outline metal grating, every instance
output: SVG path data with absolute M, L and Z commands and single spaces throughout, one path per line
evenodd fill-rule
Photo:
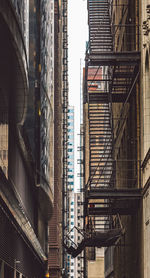
M 91 0 L 89 1 L 88 2 L 88 11 L 89 31 L 89 35 L 90 49 L 90 53 L 95 53 L 112 51 L 112 38 L 110 22 L 108 0 L 104 1 L 103 0 L 95 1 Z

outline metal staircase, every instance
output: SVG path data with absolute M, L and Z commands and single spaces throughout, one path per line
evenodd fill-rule
M 111 183 L 112 169 L 113 160 L 112 159 L 112 142 L 113 138 L 111 122 L 110 117 L 110 97 L 108 88 L 106 86 L 106 82 L 102 81 L 103 77 L 103 70 L 100 65 L 96 66 L 90 65 L 87 68 L 87 95 L 89 106 L 89 136 L 90 158 L 90 166 L 89 181 L 90 189 L 96 187 L 103 186 L 107 187 Z M 112 38 L 110 22 L 108 1 L 96 1 L 88 0 L 89 22 L 89 53 L 93 55 L 102 52 L 108 52 L 112 51 Z
M 89 135 L 90 157 L 90 183 L 89 181 L 90 188 L 102 186 L 107 186 L 111 184 L 112 168 L 113 161 L 112 158 L 112 132 L 110 120 L 110 112 L 109 105 L 108 94 L 98 90 L 93 92 L 89 88 Z
M 85 220 L 83 232 L 84 236 L 81 242 L 75 246 L 69 243 L 69 245 L 65 244 L 66 249 L 72 256 L 76 256 L 86 247 L 104 247 L 114 245 L 118 239 L 124 232 L 119 215 L 131 215 L 136 213 L 138 203 L 142 195 L 140 189 L 133 188 L 132 180 L 127 181 L 131 184 L 124 188 L 122 186 L 116 187 L 116 178 L 115 139 L 121 130 L 124 123 L 124 111 L 126 111 L 126 105 L 129 101 L 138 78 L 139 74 L 140 53 L 134 49 L 131 51 L 132 46 L 129 46 L 129 50 L 116 52 L 113 46 L 115 39 L 112 34 L 111 16 L 111 8 L 109 0 L 88 0 L 89 45 L 86 54 L 85 79 L 84 102 L 88 104 L 89 146 L 89 177 L 84 189 L 84 216 Z M 112 110 L 113 102 L 121 104 L 121 110 L 119 119 L 114 123 Z
M 89 2 L 88 0 L 88 6 L 89 18 L 88 16 L 89 22 L 89 29 L 90 53 L 95 54 L 93 53 L 101 52 L 105 52 L 112 51 L 112 38 L 110 21 L 109 12 L 109 8 L 108 1 L 94 1 L 90 0 Z

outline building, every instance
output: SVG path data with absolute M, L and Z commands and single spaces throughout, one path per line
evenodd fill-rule
M 83 105 L 84 153 L 84 232 L 83 239 L 75 246 L 67 246 L 68 251 L 74 258 L 85 249 L 85 258 L 84 277 L 104 277 L 104 263 L 96 272 L 96 260 L 102 256 L 95 253 L 101 248 L 105 248 L 105 277 L 149 277 L 148 263 L 149 253 L 148 248 L 149 236 L 149 206 L 148 202 L 149 190 L 149 168 L 148 164 L 149 158 L 149 99 L 148 95 L 149 75 L 149 3 L 138 1 L 122 1 L 105 0 L 93 1 L 88 0 L 89 41 L 86 52 L 85 75 Z M 89 263 L 93 259 L 94 271 Z M 142 34 L 140 28 L 141 24 L 143 29 Z M 92 71 L 96 72 L 91 76 Z M 100 68 L 102 73 L 99 75 Z
M 90 66 L 92 67 L 88 67 L 88 72 L 86 73 L 87 85 L 87 97 L 84 93 L 84 100 L 83 109 L 84 113 L 83 120 L 83 133 L 84 155 L 84 183 L 88 184 L 90 179 L 91 185 L 98 187 L 99 185 L 103 187 L 105 186 L 105 180 L 102 173 L 102 181 L 100 181 L 99 177 L 101 173 L 101 169 L 107 160 L 107 155 L 102 156 L 102 152 L 105 147 L 104 144 L 106 136 L 109 136 L 109 131 L 107 122 L 105 120 L 105 111 L 107 110 L 105 102 L 102 101 L 102 104 L 99 100 L 99 94 L 103 97 L 105 90 L 104 75 L 104 71 L 103 67 Z M 104 278 L 104 250 L 105 249 L 90 245 L 86 250 L 84 255 L 85 257 L 84 277 L 89 277 L 93 278 L 100 277 Z M 100 231 L 104 229 L 104 219 L 98 219 L 97 215 L 89 215 L 87 214 L 84 225 L 84 230 L 92 221 L 96 227 L 93 227 L 94 230 L 97 229 Z M 97 207 L 102 205 L 98 199 L 95 199 L 93 205 L 93 200 L 90 201 L 89 206 L 92 207 Z M 84 202 L 86 202 L 86 198 L 84 196 Z M 85 85 L 83 89 L 85 90 Z M 88 101 L 88 108 L 87 106 Z
M 81 191 L 79 190 L 78 194 L 76 191 L 74 194 L 74 219 L 76 230 L 75 228 L 74 237 L 74 242 L 77 244 L 79 244 L 81 241 L 83 237 L 83 202 L 82 197 L 83 195 Z M 74 257 L 75 272 L 74 277 L 78 278 L 82 278 L 83 277 L 84 269 L 84 252 L 83 252 L 80 254 L 75 258 Z
M 68 190 L 70 191 L 74 191 L 74 108 L 73 106 L 69 106 L 68 109 Z
M 75 165 L 74 156 L 74 131 L 75 133 L 74 124 L 75 118 L 74 111 L 74 107 L 69 105 L 68 110 L 68 213 L 67 230 L 68 240 L 71 245 L 77 244 L 82 240 L 83 236 L 82 237 L 83 229 L 83 195 L 80 190 L 77 194 L 74 181 L 75 170 L 74 163 Z M 83 274 L 83 254 L 81 254 L 75 258 L 70 255 L 72 254 L 68 254 L 67 256 L 68 260 L 68 277 L 73 278 L 81 278 Z
M 1 23 L 0 34 L 2 41 L 0 48 L 1 67 L 0 88 L 1 107 L 0 112 L 0 152 L 1 156 L 0 169 L 1 180 L 0 187 L 0 219 L 1 224 L 0 231 L 0 269 L 1 277 L 44 277 L 47 266 L 48 244 L 48 221 L 52 215 L 54 186 L 53 168 L 54 168 L 53 156 L 54 142 L 53 138 L 54 120 L 54 56 L 53 52 L 54 46 L 54 31 L 53 29 L 54 5 L 53 1 L 42 1 L 6 0 L 0 2 L 0 19 Z
M 140 70 L 140 32 L 139 28 L 140 24 L 140 1 L 132 1 L 132 3 L 128 1 L 122 1 L 117 5 L 116 6 L 112 0 L 111 21 L 114 28 L 115 35 L 113 39 L 113 50 L 120 54 L 124 55 L 127 52 L 129 52 L 127 56 L 127 65 L 118 67 L 118 72 L 116 72 L 116 79 L 113 80 L 114 86 L 114 94 L 119 94 L 121 91 L 121 99 L 117 101 L 115 99 L 112 104 L 114 139 L 115 142 L 113 146 L 114 152 L 115 168 L 115 186 L 118 188 L 140 189 L 142 186 L 140 166 L 141 162 L 141 152 L 142 148 L 140 134 L 140 114 L 143 115 L 140 111 L 140 95 L 141 95 L 139 74 Z M 143 277 L 142 262 L 142 240 L 141 236 L 142 226 L 142 214 L 141 203 L 137 204 L 136 198 L 133 198 L 132 207 L 129 200 L 124 201 L 126 204 L 127 210 L 121 213 L 122 205 L 119 210 L 121 222 L 125 230 L 125 231 L 118 241 L 118 246 L 110 247 L 105 250 L 105 267 L 106 277 L 119 277 L 121 272 L 126 277 Z M 135 66 L 133 65 L 129 58 L 130 53 L 134 53 L 134 57 L 137 55 Z M 119 7 L 119 4 L 121 5 L 126 4 L 126 12 L 124 6 Z M 119 77 L 119 72 L 123 72 L 121 78 Z M 130 79 L 126 78 L 128 74 L 130 74 Z M 120 23 L 120 29 L 116 28 Z M 117 88 L 116 84 L 120 83 Z
M 143 210 L 142 217 L 143 221 L 142 225 L 141 247 L 142 245 L 141 267 L 142 269 L 141 274 L 145 278 L 147 278 L 149 274 L 149 265 L 148 263 L 150 255 L 149 248 L 148 249 L 149 243 L 149 233 L 150 229 L 149 224 L 149 188 L 150 182 L 149 165 L 150 143 L 149 114 L 150 116 L 149 104 L 150 106 L 149 97 L 149 89 L 148 89 L 150 81 L 149 60 L 150 55 L 149 52 L 149 46 L 150 42 L 149 37 L 149 30 L 148 26 L 150 18 L 149 16 L 150 10 L 150 6 L 148 1 L 143 1 L 143 3 L 139 3 L 139 10 L 141 13 L 139 18 L 139 22 L 142 26 L 141 35 L 140 45 L 139 45 L 141 52 L 141 73 L 139 89 L 140 99 L 140 115 L 138 119 L 137 117 L 138 125 L 137 123 L 139 142 L 140 146 L 140 156 L 142 164 L 141 182 L 143 190 Z
M 87 268 L 88 277 L 93 278 L 103 278 L 104 276 L 104 250 L 99 248 L 98 247 L 95 251 L 96 260 L 90 260 L 89 259 Z
M 111 0 L 95 1 L 88 1 L 89 43 L 86 52 L 85 77 L 84 100 L 84 134 L 85 160 L 84 165 L 85 173 L 84 177 L 85 187 L 85 204 L 84 208 L 85 224 L 85 228 L 91 240 L 85 238 L 85 247 L 95 248 L 100 247 L 105 247 L 105 277 L 113 277 L 117 278 L 122 277 L 148 277 L 148 263 L 149 253 L 148 249 L 149 219 L 148 191 L 149 185 L 149 106 L 148 96 L 149 76 L 149 30 L 148 26 L 149 22 L 149 3 L 146 1 Z M 92 92 L 93 83 L 100 82 L 98 75 L 99 68 L 102 67 L 102 76 L 101 81 L 104 88 Z M 95 68 L 95 75 L 89 80 L 88 78 L 92 68 Z M 92 277 L 89 268 L 88 270 L 88 277 Z M 88 258 L 88 249 L 86 253 L 86 258 Z M 143 29 L 141 34 L 140 25 Z M 86 271 L 84 276 L 87 277 Z
M 67 235 L 68 233 L 70 238 L 74 243 L 74 238 L 75 234 L 74 227 L 75 226 L 74 219 L 75 208 L 74 206 L 75 202 L 74 193 L 74 108 L 73 106 L 69 106 L 68 109 L 68 180 L 68 184 L 67 188 L 68 194 L 68 201 L 67 199 L 68 205 L 68 210 L 67 229 Z M 72 278 L 75 277 L 75 262 L 71 255 L 68 254 L 67 256 L 68 272 L 68 277 Z
M 55 47 L 54 52 L 54 107 L 55 114 L 54 123 L 54 210 L 53 215 L 49 223 L 49 248 L 48 265 L 49 273 L 50 277 L 66 277 L 67 269 L 66 265 L 67 259 L 67 255 L 63 247 L 63 239 L 65 235 L 64 226 L 67 220 L 67 217 L 65 213 L 67 204 L 66 201 L 68 199 L 66 195 L 67 190 L 68 168 L 68 151 L 67 153 L 68 145 L 68 137 L 67 133 L 68 125 L 68 70 L 68 46 L 67 39 L 68 41 L 67 30 L 67 8 L 68 8 L 66 0 L 60 1 L 55 0 L 54 3 L 54 43 Z

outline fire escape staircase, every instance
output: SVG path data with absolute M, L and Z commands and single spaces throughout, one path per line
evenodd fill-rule
M 88 50 L 86 54 L 85 79 L 85 86 L 84 99 L 88 106 L 89 128 L 89 178 L 84 190 L 84 216 L 85 220 L 83 240 L 75 246 L 68 238 L 64 244 L 68 252 L 75 258 L 85 247 L 104 247 L 114 245 L 118 239 L 124 232 L 119 215 L 131 215 L 136 213 L 138 203 L 142 195 L 140 189 L 130 187 L 126 188 L 116 188 L 116 169 L 114 157 L 114 126 L 112 112 L 112 102 L 118 102 L 123 103 L 128 102 L 139 75 L 139 71 L 140 53 L 136 51 L 115 52 L 113 48 L 113 41 L 110 17 L 110 11 L 109 0 L 88 0 L 89 42 Z M 103 74 L 99 74 L 101 67 Z

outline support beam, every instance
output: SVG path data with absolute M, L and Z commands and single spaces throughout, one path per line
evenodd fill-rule
M 102 188 L 102 190 L 99 186 L 99 188 L 94 187 L 96 188 L 92 188 L 86 192 L 86 198 L 89 199 L 135 199 L 141 199 L 142 197 L 142 190 L 140 189 L 128 189 L 130 188 L 123 189 L 109 188 Z
M 88 65 L 91 66 L 99 66 L 106 65 L 110 66 L 126 65 L 135 65 L 139 63 L 140 61 L 140 52 L 115 52 L 109 51 L 111 52 L 103 52 L 96 54 L 91 54 L 87 55 Z

